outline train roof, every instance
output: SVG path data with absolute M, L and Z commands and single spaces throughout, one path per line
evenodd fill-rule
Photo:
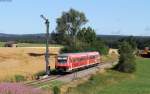
M 66 53 L 58 55 L 59 56 L 67 56 L 65 57 L 69 56 L 73 56 L 71 57 L 78 56 L 83 56 L 92 55 L 99 54 L 99 52 L 83 52 L 79 53 Z

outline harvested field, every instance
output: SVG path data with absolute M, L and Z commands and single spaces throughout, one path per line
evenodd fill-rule
M 45 69 L 45 61 L 44 57 L 45 49 L 44 47 L 22 47 L 18 48 L 0 48 L 0 79 L 1 81 L 5 79 L 5 80 L 9 80 L 8 78 L 12 77 L 17 74 L 18 75 L 22 75 L 26 77 L 31 77 L 33 74 Z M 58 54 L 61 48 L 62 47 L 50 47 L 50 64 L 52 68 L 54 68 L 55 62 L 55 57 L 56 55 L 54 54 Z

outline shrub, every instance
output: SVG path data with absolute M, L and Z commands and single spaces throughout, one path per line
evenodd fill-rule
M 115 67 L 114 69 L 118 70 L 118 71 L 130 73 L 134 72 L 136 69 L 135 57 L 133 53 L 134 51 L 132 47 L 128 42 L 125 41 L 121 43 L 119 47 L 119 51 L 120 55 L 119 62 Z
M 100 52 L 100 53 L 105 55 L 108 54 L 108 48 L 103 41 L 96 40 L 94 43 L 88 43 L 82 42 L 78 40 L 79 41 L 75 41 L 77 42 L 72 44 L 72 45 L 64 47 L 61 51 L 61 53 L 70 53 L 71 52 L 72 53 L 83 52 L 96 51 Z
M 89 49 L 93 49 L 99 52 L 104 55 L 107 55 L 108 53 L 109 48 L 108 47 L 102 40 L 98 40 L 98 39 L 93 43 L 91 44 L 91 48 Z
M 53 90 L 54 94 L 60 94 L 60 88 L 58 86 L 54 86 L 56 87 L 53 87 Z
M 24 76 L 20 75 L 15 75 L 14 78 L 15 82 L 27 81 L 26 80 L 26 78 Z
M 56 69 L 52 69 L 54 70 L 51 70 L 51 74 L 56 75 L 58 74 Z
M 40 76 L 42 76 L 46 75 L 46 73 L 43 69 L 43 71 L 40 71 L 35 74 L 34 75 L 36 79 L 39 79 Z

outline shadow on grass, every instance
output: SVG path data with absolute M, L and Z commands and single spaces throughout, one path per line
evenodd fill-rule
M 45 53 L 28 53 L 29 56 L 37 57 L 40 56 L 45 56 Z M 57 56 L 59 54 L 53 54 L 49 53 L 50 56 Z

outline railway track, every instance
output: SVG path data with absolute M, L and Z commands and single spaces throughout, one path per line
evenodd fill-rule
M 25 82 L 24 85 L 31 86 L 36 84 L 45 83 L 49 81 L 55 80 L 56 79 L 62 76 L 60 75 L 56 75 L 54 76 L 55 75 L 48 77 L 36 80 L 29 82 Z
M 36 80 L 29 82 L 24 83 L 24 85 L 31 86 L 38 85 L 42 83 L 43 84 L 51 81 L 56 80 L 68 81 L 68 82 L 72 80 L 74 77 L 75 79 L 75 75 L 76 77 L 78 73 L 78 77 L 84 77 L 86 75 L 90 74 L 92 72 L 96 71 L 97 69 L 104 68 L 109 68 L 114 64 L 112 63 L 102 63 L 97 66 L 92 67 L 82 70 L 74 72 L 70 74 L 60 75 L 53 75 L 49 77 L 44 78 L 37 80 Z

